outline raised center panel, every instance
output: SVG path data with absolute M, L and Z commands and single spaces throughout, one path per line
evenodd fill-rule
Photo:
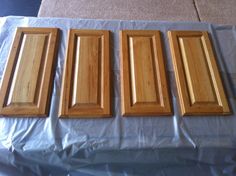
M 183 59 L 184 68 L 191 100 L 191 104 L 200 103 L 208 103 L 212 102 L 217 104 L 216 93 L 215 95 L 215 90 L 213 87 L 212 80 L 210 76 L 210 71 L 207 62 L 206 56 L 205 54 L 206 52 L 203 46 L 202 42 L 202 38 L 201 36 L 197 36 L 195 37 L 181 37 L 180 36 L 179 41 L 181 52 Z
M 41 85 L 42 75 L 39 74 L 43 71 L 42 63 L 43 63 L 45 59 L 45 53 L 47 52 L 47 48 L 46 48 L 48 40 L 48 34 L 41 34 L 37 35 L 31 34 L 23 34 L 22 44 L 19 50 L 19 56 L 17 62 L 9 95 L 8 99 L 7 104 L 8 105 L 12 104 L 27 103 L 31 105 L 37 106 L 39 93 L 39 89 L 38 89 Z
M 72 102 L 72 106 L 83 106 L 100 105 L 100 100 L 101 96 L 100 92 L 101 88 L 101 80 L 99 75 L 101 75 L 101 37 L 97 36 L 79 36 L 78 35 L 76 43 L 77 42 L 75 58 L 75 63 L 74 65 L 75 69 L 73 77 L 74 77 L 73 88 Z
M 159 102 L 158 92 L 158 88 L 156 78 L 157 78 L 156 74 L 155 63 L 154 57 L 155 57 L 153 49 L 153 41 L 152 37 L 137 37 L 133 36 L 135 37 L 129 37 L 130 62 L 130 66 L 132 87 L 132 104 L 141 103 L 155 103 Z

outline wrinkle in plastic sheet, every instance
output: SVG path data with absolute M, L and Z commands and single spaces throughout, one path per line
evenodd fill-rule
M 57 18 L 2 17 L 0 21 L 0 79 L 3 72 L 16 27 L 56 27 L 61 29 L 60 43 L 58 53 L 58 60 L 54 82 L 54 86 L 49 117 L 45 118 L 0 118 L 0 175 L 7 175 L 110 175 L 123 175 L 127 176 L 138 175 L 156 175 L 160 176 L 179 175 L 234 175 L 236 167 L 236 154 L 235 150 L 236 144 L 236 80 L 236 31 L 235 26 L 221 26 L 204 23 L 178 22 L 143 21 L 93 20 Z M 67 37 L 69 28 L 82 29 L 105 29 L 111 31 L 111 54 L 114 89 L 113 106 L 113 117 L 104 119 L 58 119 L 58 108 Z M 118 31 L 122 29 L 149 29 L 161 31 L 170 88 L 174 115 L 169 117 L 144 117 L 124 118 L 120 116 L 119 63 L 119 38 Z M 172 65 L 167 36 L 167 30 L 208 30 L 211 34 L 222 76 L 233 112 L 232 116 L 224 117 L 217 116 L 193 118 L 180 116 Z

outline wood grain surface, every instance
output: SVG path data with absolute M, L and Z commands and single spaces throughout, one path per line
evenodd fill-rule
M 166 78 L 166 74 L 163 54 L 162 49 L 160 31 L 129 30 L 120 31 L 120 64 L 121 72 L 121 98 L 122 116 L 137 116 L 141 115 L 144 116 L 167 115 L 171 115 L 171 110 L 170 101 L 167 83 Z
M 69 37 L 68 41 L 67 54 L 65 61 L 61 94 L 59 116 L 64 117 L 106 117 L 111 115 L 110 104 L 110 74 L 109 41 L 109 31 L 95 30 L 79 30 L 71 29 L 69 32 Z
M 206 115 L 217 114 L 221 115 L 230 113 L 230 111 L 224 90 L 219 72 L 211 43 L 207 32 L 203 31 L 168 31 L 168 34 L 173 63 L 177 86 L 180 103 L 181 111 L 182 115 Z
M 49 113 L 51 91 L 52 87 L 53 79 L 53 67 L 55 60 L 55 56 L 57 48 L 58 29 L 54 28 L 17 28 L 16 34 L 6 66 L 2 82 L 0 93 L 0 114 L 7 116 L 45 116 Z

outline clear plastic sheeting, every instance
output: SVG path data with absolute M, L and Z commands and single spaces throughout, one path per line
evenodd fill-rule
M 236 31 L 235 26 L 222 26 L 205 23 L 178 22 L 142 21 L 94 20 L 81 19 L 49 18 L 3 17 L 0 21 L 0 79 L 3 72 L 8 55 L 11 43 L 14 37 L 16 27 L 56 27 L 61 29 L 58 58 L 49 118 L 13 118 L 0 117 L 0 175 L 57 175 L 114 176 L 154 175 L 161 176 L 177 175 L 186 176 L 212 175 L 216 176 L 227 175 L 236 175 L 236 46 Z M 111 31 L 111 38 L 110 42 L 113 80 L 113 117 L 109 118 L 89 119 L 58 119 L 58 109 L 62 75 L 69 28 L 80 29 L 103 29 Z M 118 31 L 122 29 L 143 29 L 160 30 L 162 34 L 162 39 L 168 73 L 168 78 L 172 97 L 173 115 L 165 117 L 141 117 L 125 118 L 120 116 L 119 43 Z M 233 114 L 225 117 L 221 116 L 181 117 L 179 110 L 172 64 L 167 36 L 167 30 L 207 30 L 211 35 L 216 54 L 219 67 Z

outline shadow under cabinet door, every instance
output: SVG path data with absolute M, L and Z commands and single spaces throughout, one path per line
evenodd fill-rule
M 55 56 L 57 48 L 58 29 L 54 28 L 17 28 L 14 40 L 4 73 L 2 84 L 0 92 L 0 114 L 7 116 L 47 116 L 49 112 L 51 92 L 53 81 L 53 66 L 55 63 Z
M 218 70 L 216 61 L 208 34 L 208 32 L 198 31 L 169 31 L 168 34 L 174 69 L 180 104 L 182 115 L 209 115 L 213 114 L 217 115 L 228 114 L 231 112 L 230 111 L 222 83 L 220 75 Z
M 109 41 L 109 31 L 99 30 L 81 30 L 71 29 L 69 32 L 69 36 L 67 50 L 67 55 L 65 61 L 63 76 L 59 113 L 59 116 L 64 117 L 106 117 L 111 115 L 110 104 L 110 74 Z
M 120 55 L 121 93 L 121 99 L 122 115 L 127 116 L 140 116 L 171 115 L 171 110 L 170 101 L 168 87 L 166 79 L 166 74 L 163 54 L 161 40 L 161 36 L 159 31 L 141 30 L 125 30 L 120 32 Z

